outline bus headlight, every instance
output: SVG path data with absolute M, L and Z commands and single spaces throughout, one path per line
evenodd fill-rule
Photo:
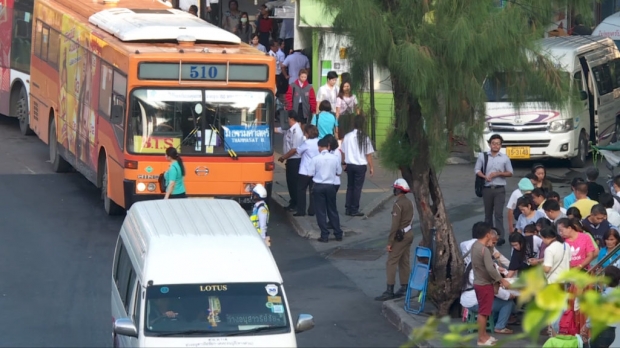
M 155 183 L 149 183 L 147 186 L 147 190 L 150 192 L 154 192 L 156 190 L 156 186 Z
M 552 133 L 564 133 L 572 130 L 573 128 L 573 119 L 567 119 L 563 120 L 559 120 L 553 121 L 549 123 L 549 132 Z
M 146 185 L 143 183 L 138 183 L 137 186 L 137 190 L 140 192 L 144 192 L 146 188 Z

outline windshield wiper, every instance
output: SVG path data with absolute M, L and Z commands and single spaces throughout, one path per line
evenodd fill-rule
M 259 332 L 275 330 L 282 329 L 286 329 L 289 327 L 288 326 L 281 326 L 266 326 L 254 328 L 252 329 L 233 332 L 226 334 L 226 336 L 233 336 L 242 335 L 250 333 L 255 333 Z
M 181 335 L 181 336 L 185 335 L 212 334 L 225 334 L 228 332 L 224 331 L 211 330 L 197 329 L 192 329 L 194 330 L 189 330 L 175 331 L 160 333 L 156 334 L 156 337 L 161 337 L 174 336 Z
M 211 129 L 220 139 L 223 142 L 224 146 L 228 148 L 227 153 L 228 151 L 229 156 L 234 160 L 238 160 L 238 157 L 235 151 L 229 146 L 224 137 L 224 136 L 221 135 L 218 129 L 211 124 L 209 124 L 209 125 Z

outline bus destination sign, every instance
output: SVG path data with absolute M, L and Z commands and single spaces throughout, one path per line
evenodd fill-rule
M 224 64 L 182 63 L 179 69 L 179 63 L 139 63 L 138 78 L 142 80 L 179 80 L 179 70 L 181 75 L 180 81 L 227 81 L 227 76 L 229 81 L 239 82 L 243 81 L 258 82 L 264 82 L 268 80 L 268 65 L 262 65 L 232 64 L 228 65 Z

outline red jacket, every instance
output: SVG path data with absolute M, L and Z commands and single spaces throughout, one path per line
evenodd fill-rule
M 316 100 L 316 96 L 314 90 L 310 84 L 306 80 L 300 87 L 298 79 L 293 84 L 289 85 L 287 92 L 285 96 L 286 104 L 286 110 L 293 110 L 297 112 L 298 110 L 293 108 L 298 102 L 293 101 L 293 95 L 295 94 L 296 97 L 299 98 L 299 91 L 307 90 L 307 95 L 308 100 L 309 108 L 304 108 L 304 111 L 309 113 L 302 116 L 305 118 L 309 118 L 315 112 L 317 103 Z M 292 85 L 296 85 L 296 92 L 294 93 Z M 302 95 L 302 98 L 307 96 Z

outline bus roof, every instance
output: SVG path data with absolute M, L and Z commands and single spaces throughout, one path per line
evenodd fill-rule
M 248 45 L 242 44 L 240 40 L 236 35 L 202 20 L 186 12 L 172 9 L 158 1 L 148 0 L 121 0 L 116 3 L 105 3 L 101 0 L 91 1 L 59 0 L 38 0 L 38 2 L 60 13 L 74 18 L 77 22 L 89 27 L 93 35 L 113 46 L 118 50 L 127 54 L 140 53 L 178 53 L 178 49 L 182 47 L 185 53 L 200 52 L 238 54 L 260 56 L 265 57 L 264 53 Z M 182 46 L 178 44 L 179 39 L 183 41 L 191 41 L 196 40 L 193 46 Z

